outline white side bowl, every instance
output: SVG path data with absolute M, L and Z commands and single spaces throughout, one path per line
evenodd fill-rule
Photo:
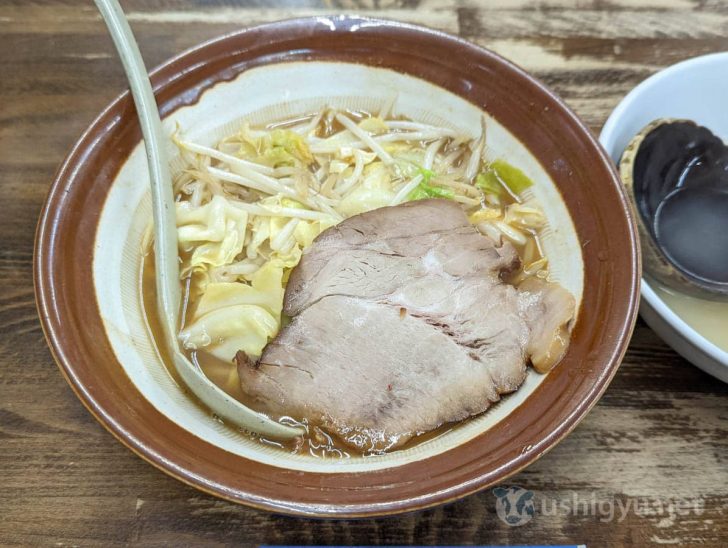
M 728 95 L 728 53 L 718 53 L 699 57 L 676 64 L 650 77 L 631 91 L 611 114 L 603 128 L 599 138 L 602 144 L 614 161 L 618 162 L 624 149 L 633 136 L 649 123 L 658 118 L 683 118 L 690 119 L 708 128 L 725 141 L 728 137 L 728 111 L 726 99 Z M 642 279 L 640 312 L 645 321 L 677 352 L 704 371 L 723 381 L 728 383 L 728 353 L 709 341 L 678 316 L 656 293 L 648 280 Z

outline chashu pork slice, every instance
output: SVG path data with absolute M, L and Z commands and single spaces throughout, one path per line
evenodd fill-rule
M 347 443 L 365 451 L 376 452 L 399 446 L 413 436 L 484 411 L 504 393 L 516 390 L 526 377 L 526 364 L 533 355 L 545 369 L 560 357 L 566 346 L 553 343 L 555 336 L 563 339 L 575 309 L 572 295 L 554 284 L 538 281 L 521 291 L 502 281 L 502 276 L 518 268 L 518 255 L 509 243 L 499 245 L 473 228 L 459 205 L 445 200 L 425 200 L 380 209 L 355 216 L 322 233 L 306 251 L 287 286 L 283 310 L 294 318 L 267 347 L 256 365 L 241 363 L 239 369 L 243 390 L 271 415 L 304 418 L 333 432 Z

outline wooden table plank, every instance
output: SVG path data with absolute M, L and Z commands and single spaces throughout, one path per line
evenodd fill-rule
M 0 493 L 0 544 L 155 545 L 159 544 L 320 543 L 348 544 L 586 542 L 594 546 L 666 544 L 725 545 L 728 529 L 728 388 L 685 362 L 640 321 L 624 363 L 605 396 L 574 432 L 551 452 L 507 483 L 534 490 L 539 514 L 524 527 L 508 527 L 496 517 L 493 493 L 488 491 L 439 508 L 398 517 L 367 520 L 315 521 L 277 516 L 217 500 L 169 478 L 133 455 L 96 423 L 72 394 L 50 357 L 37 320 L 32 291 L 32 247 L 36 219 L 54 170 L 86 125 L 126 84 L 106 31 L 89 1 L 6 1 L 0 4 L 0 169 L 3 209 L 0 219 Z M 431 26 L 460 35 L 510 58 L 554 87 L 595 132 L 628 90 L 658 69 L 691 56 L 728 49 L 728 3 L 721 0 L 589 0 L 508 1 L 444 0 L 261 1 L 131 0 L 124 3 L 150 67 L 199 42 L 247 25 L 296 15 L 358 12 Z

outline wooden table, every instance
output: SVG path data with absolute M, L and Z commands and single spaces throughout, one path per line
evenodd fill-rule
M 728 387 L 699 371 L 673 352 L 640 320 L 625 362 L 600 403 L 570 436 L 546 456 L 507 482 L 536 492 L 537 516 L 523 527 L 509 527 L 498 519 L 491 490 L 443 507 L 399 517 L 356 521 L 313 521 L 276 516 L 214 499 L 166 476 L 126 450 L 92 418 L 69 389 L 50 357 L 36 314 L 32 283 L 32 250 L 36 220 L 54 170 L 87 124 L 125 85 L 123 72 L 92 2 L 78 0 L 32 1 L 3 0 L 0 6 L 0 294 L 0 544 L 129 544 L 348 543 L 366 544 L 447 543 L 587 543 L 591 546 L 666 544 L 726 546 L 728 536 Z M 233 0 L 130 0 L 123 3 L 150 67 L 198 42 L 255 23 L 299 15 L 350 11 L 423 24 L 456 34 L 501 53 L 539 77 L 559 93 L 596 132 L 623 95 L 654 71 L 683 59 L 728 48 L 728 4 L 723 0 L 546 0 L 497 0 L 490 2 L 471 0 L 248 0 L 241 5 Z

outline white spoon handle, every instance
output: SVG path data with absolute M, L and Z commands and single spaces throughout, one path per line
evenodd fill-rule
M 164 135 L 158 109 L 144 63 L 130 27 L 117 0 L 94 0 L 109 30 L 127 75 L 144 139 L 150 176 L 154 223 L 157 302 L 165 339 L 171 351 L 176 369 L 189 389 L 217 415 L 247 430 L 272 437 L 287 438 L 301 435 L 301 430 L 283 425 L 243 405 L 216 386 L 181 352 L 177 335 L 179 327 L 180 290 L 175 206 L 168 160 L 165 147 L 167 141 Z

